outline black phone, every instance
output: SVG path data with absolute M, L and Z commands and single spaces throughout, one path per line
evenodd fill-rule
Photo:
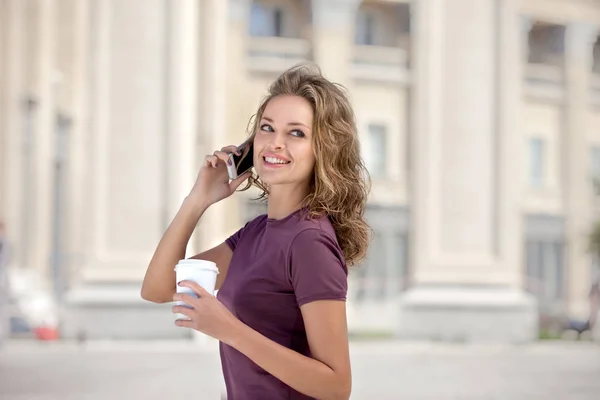
M 238 148 L 241 154 L 239 156 L 233 153 L 229 155 L 232 165 L 227 167 L 228 171 L 229 177 L 232 180 L 243 174 L 253 168 L 253 141 L 249 140 L 241 144 Z

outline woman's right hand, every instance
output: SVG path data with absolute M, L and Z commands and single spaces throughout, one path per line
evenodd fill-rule
M 207 207 L 215 203 L 232 195 L 239 186 L 252 175 L 250 171 L 243 174 L 230 182 L 227 170 L 227 164 L 229 161 L 229 153 L 240 154 L 236 146 L 225 146 L 220 151 L 216 151 L 211 155 L 207 155 L 199 172 L 195 183 L 190 194 L 195 199 L 206 202 L 205 206 Z

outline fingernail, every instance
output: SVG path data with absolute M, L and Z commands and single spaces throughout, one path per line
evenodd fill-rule
M 228 165 L 232 166 L 230 165 L 232 165 L 232 161 L 230 160 L 228 160 Z
M 238 149 L 236 152 L 236 155 L 240 156 L 241 154 L 241 153 Z

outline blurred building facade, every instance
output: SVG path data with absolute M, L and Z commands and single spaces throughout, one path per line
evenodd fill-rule
M 16 249 L 12 269 L 37 271 L 64 306 L 65 332 L 98 337 L 159 337 L 188 335 L 173 326 L 169 306 L 149 305 L 139 298 L 140 283 L 155 246 L 192 185 L 203 156 L 223 146 L 243 142 L 248 123 L 268 85 L 283 69 L 301 62 L 316 62 L 327 76 L 350 89 L 357 115 L 364 157 L 374 182 L 367 215 L 375 234 L 365 265 L 352 271 L 348 307 L 351 331 L 392 332 L 400 336 L 452 340 L 489 339 L 524 341 L 537 336 L 539 316 L 587 319 L 589 290 L 596 268 L 587 249 L 587 234 L 599 212 L 591 178 L 600 176 L 600 2 L 588 0 L 311 0 L 1 0 L 0 5 L 0 212 Z M 245 192 L 214 206 L 202 220 L 189 247 L 189 255 L 217 244 L 265 208 Z

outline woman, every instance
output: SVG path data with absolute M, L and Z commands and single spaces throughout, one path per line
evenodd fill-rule
M 193 308 L 174 306 L 172 312 L 185 314 L 191 321 L 177 320 L 176 325 L 195 329 L 219 340 L 222 365 L 229 400 L 260 399 L 348 399 L 351 391 L 351 372 L 349 356 L 345 304 L 347 289 L 347 267 L 363 259 L 368 246 L 370 230 L 363 217 L 368 193 L 368 178 L 360 154 L 354 114 L 344 92 L 321 75 L 304 67 L 296 67 L 285 72 L 273 83 L 255 118 L 250 138 L 254 144 L 254 175 L 249 172 L 229 182 L 226 166 L 229 152 L 239 153 L 235 146 L 229 146 L 206 157 L 195 184 L 158 246 L 144 278 L 142 297 L 153 302 L 183 301 Z M 186 281 L 178 283 L 193 289 L 200 298 L 175 293 L 174 265 L 185 256 L 186 246 L 196 224 L 209 206 L 231 195 L 246 180 L 260 188 L 268 206 L 268 212 L 251 221 L 221 244 L 192 258 L 215 261 L 220 271 L 216 286 L 219 290 L 217 299 L 193 282 Z

